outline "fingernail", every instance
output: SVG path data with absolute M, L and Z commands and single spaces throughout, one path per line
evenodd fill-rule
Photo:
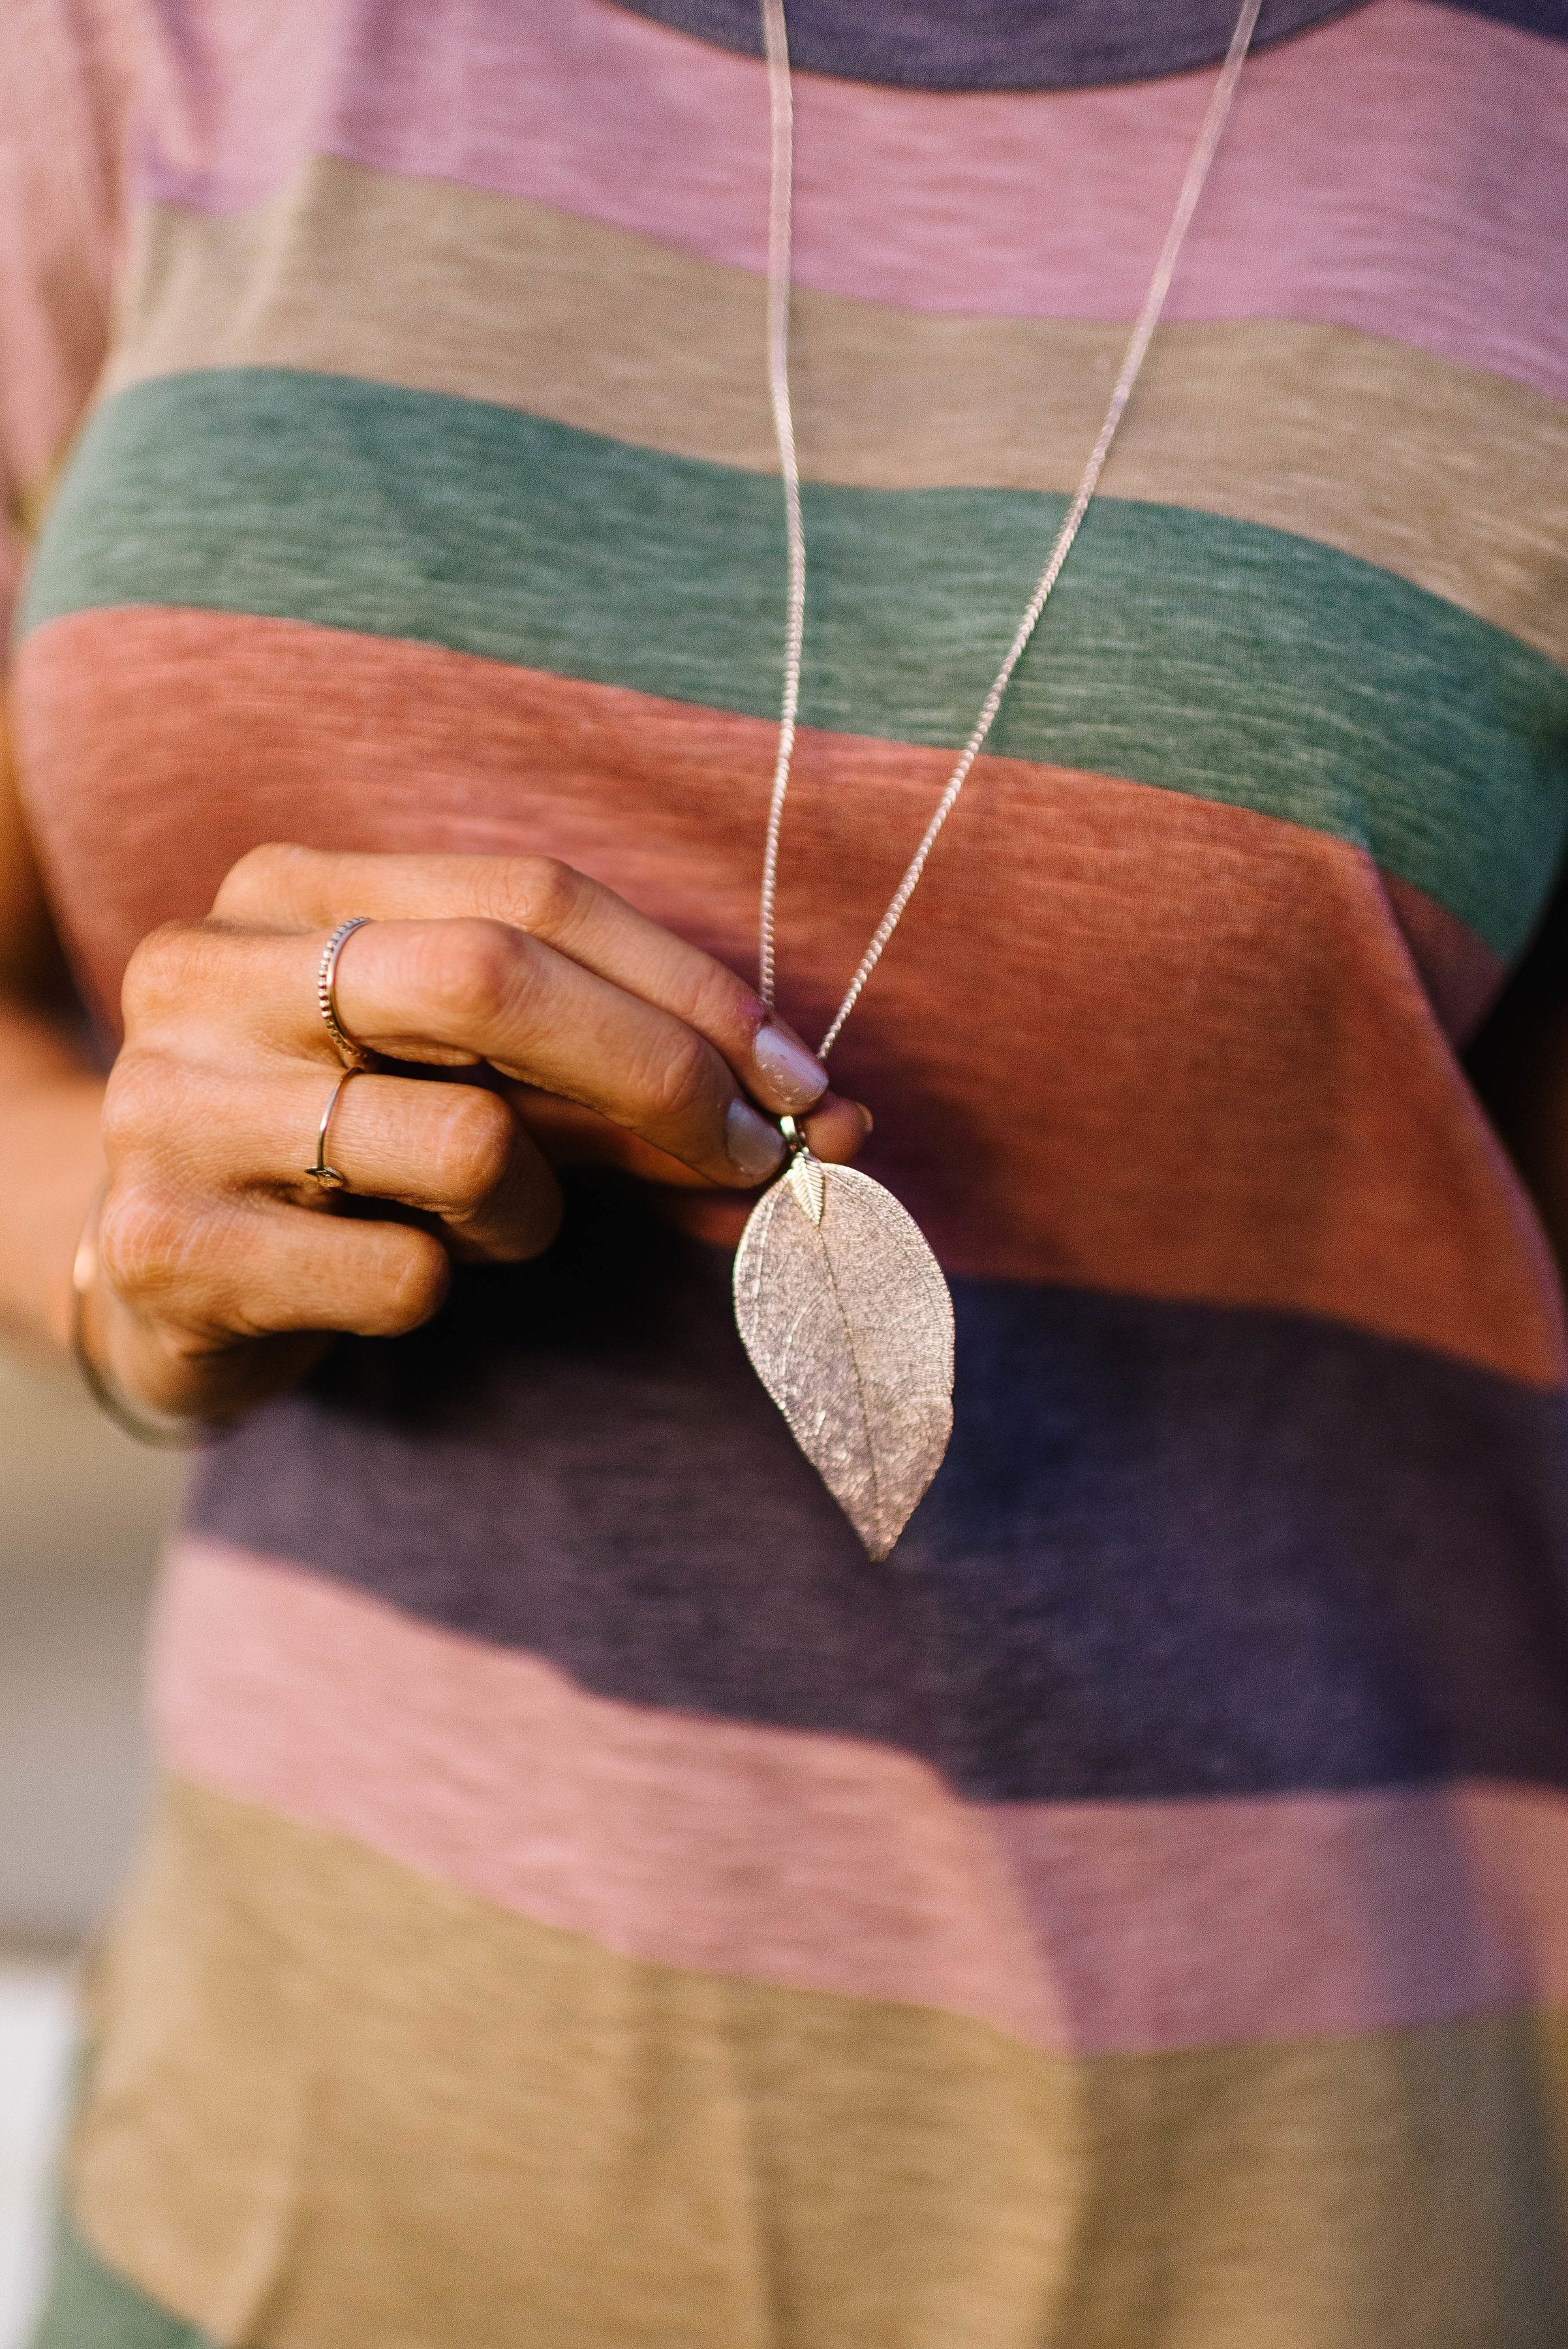
M 864 1103 L 857 1102 L 855 1104 L 862 1123 L 865 1135 L 868 1138 L 874 1130 L 874 1119 L 871 1112 Z
M 749 1182 L 759 1182 L 776 1171 L 785 1154 L 785 1146 L 779 1130 L 739 1099 L 730 1106 L 726 1123 L 726 1145 L 731 1161 Z
M 826 1071 L 805 1045 L 771 1022 L 759 1028 L 753 1046 L 755 1066 L 790 1112 L 809 1105 L 827 1089 Z

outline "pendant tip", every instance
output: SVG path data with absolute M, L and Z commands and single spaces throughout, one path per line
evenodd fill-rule
M 796 1202 L 814 1226 L 820 1226 L 825 1205 L 826 1186 L 824 1173 L 820 1163 L 806 1151 L 801 1150 L 793 1156 L 788 1166 L 786 1178 Z

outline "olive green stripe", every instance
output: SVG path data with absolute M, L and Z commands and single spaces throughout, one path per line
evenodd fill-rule
M 119 330 L 112 386 L 206 367 L 290 367 L 486 400 L 668 452 L 774 473 L 777 465 L 763 365 L 765 288 L 758 275 L 613 225 L 453 181 L 400 178 L 337 158 L 316 157 L 268 203 L 234 215 L 151 206 Z M 1104 479 L 1107 494 L 1205 510 L 1313 537 L 1423 585 L 1563 661 L 1568 648 L 1568 406 L 1525 385 L 1350 327 L 1262 317 L 1162 326 Z M 867 487 L 988 486 L 1070 492 L 1096 432 L 1128 330 L 1124 322 L 928 313 L 798 286 L 792 304 L 792 365 L 801 461 L 810 479 Z
M 422 641 L 605 684 L 765 718 L 776 709 L 783 619 L 782 502 L 776 483 L 746 471 L 671 457 L 497 407 L 329 376 L 246 368 L 164 378 L 129 388 L 99 412 L 62 486 L 35 573 L 24 624 L 128 602 L 243 611 Z M 1521 944 L 1551 881 L 1568 815 L 1568 674 L 1508 634 L 1371 564 L 1286 533 L 1199 512 L 1106 498 L 1092 509 L 1042 628 L 1015 678 L 991 744 L 999 752 L 1140 781 L 1266 812 L 1358 843 L 1507 955 Z M 886 491 L 812 484 L 805 494 L 811 570 L 802 718 L 806 725 L 924 744 L 961 742 L 1064 506 L 1060 496 L 990 489 Z
M 988 2025 L 929 2010 L 652 1965 L 489 1906 L 335 1837 L 177 1784 L 99 1980 L 96 2064 L 70 2158 L 77 2221 L 102 2257 L 217 2340 L 301 2349 L 400 2343 L 457 2349 L 514 2340 L 554 2349 L 677 2343 L 694 2349 L 1557 2349 L 1568 2292 L 1564 2194 L 1568 2024 L 1517 2012 L 1362 2036 L 1065 2060 L 1032 2053 Z M 60 2349 L 103 2349 L 84 2325 Z

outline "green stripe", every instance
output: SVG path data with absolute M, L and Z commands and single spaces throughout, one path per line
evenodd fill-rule
M 67 2224 L 58 2228 L 48 2301 L 30 2349 L 214 2349 L 210 2338 L 147 2299 L 135 2286 L 99 2259 Z
M 24 624 L 121 603 L 189 605 L 281 616 L 400 637 L 763 718 L 777 709 L 784 566 L 780 491 L 757 474 L 638 448 L 483 403 L 289 370 L 240 369 L 163 378 L 131 388 L 99 412 L 61 491 L 36 570 Z M 1568 674 L 1506 633 L 1370 564 L 1290 533 L 1178 507 L 1104 499 L 1094 507 L 992 739 L 997 751 L 1132 779 L 1270 813 L 1359 843 L 1508 955 L 1521 944 L 1552 881 L 1568 817 Z M 930 745 L 961 742 L 1064 506 L 1061 497 L 994 490 L 882 491 L 813 484 L 805 493 L 812 569 L 803 713 L 808 725 Z

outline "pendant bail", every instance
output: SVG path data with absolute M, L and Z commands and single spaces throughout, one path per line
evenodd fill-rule
M 781 1133 L 793 1156 L 809 1154 L 809 1145 L 801 1125 L 792 1114 L 782 1114 L 778 1121 Z

